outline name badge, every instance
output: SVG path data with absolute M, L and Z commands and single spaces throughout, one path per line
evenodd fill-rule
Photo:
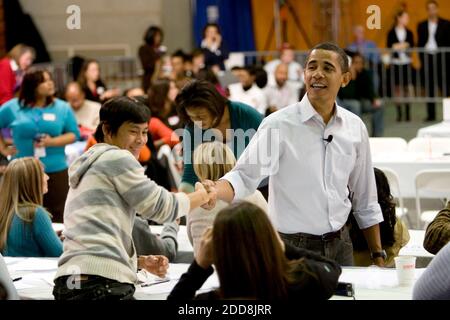
M 37 158 L 42 158 L 46 157 L 46 151 L 45 147 L 35 147 L 34 150 L 34 157 Z
M 48 121 L 55 121 L 56 119 L 56 115 L 52 113 L 44 113 L 43 116 L 43 120 Z

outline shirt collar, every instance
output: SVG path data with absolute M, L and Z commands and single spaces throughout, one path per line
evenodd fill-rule
M 300 114 L 301 122 L 305 122 L 314 117 L 323 120 L 321 116 L 314 108 L 310 102 L 306 92 L 303 97 L 299 104 L 299 110 Z M 343 115 L 341 110 L 340 112 L 337 102 L 335 102 L 335 106 L 336 106 L 334 113 L 331 118 L 336 117 L 337 120 L 342 120 Z
M 11 59 L 10 62 L 11 70 L 12 68 L 13 72 L 16 72 L 19 68 L 19 67 L 15 60 L 13 59 Z

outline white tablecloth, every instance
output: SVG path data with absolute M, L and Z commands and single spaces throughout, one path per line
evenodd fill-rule
M 398 174 L 400 181 L 399 181 L 402 197 L 407 198 L 415 198 L 415 177 L 417 172 L 427 169 L 450 169 L 450 156 L 436 155 L 427 156 L 429 155 L 406 153 L 390 154 L 380 154 L 372 158 L 373 166 L 380 168 L 386 167 L 392 169 Z
M 417 133 L 417 137 L 450 137 L 450 121 L 443 121 L 443 122 L 433 125 L 419 129 Z
M 359 300 L 373 299 L 394 300 L 408 300 L 412 298 L 412 292 L 413 284 L 406 286 L 399 286 L 397 282 L 396 273 L 395 269 L 380 268 L 372 266 L 367 268 L 353 267 L 345 267 L 339 279 L 342 282 L 349 282 L 353 283 L 355 291 L 355 298 Z M 40 299 L 45 300 L 53 299 L 52 293 L 53 287 L 53 280 L 57 267 L 57 259 L 53 258 L 15 258 L 5 257 L 5 261 L 12 277 L 15 278 L 21 276 L 22 280 L 14 282 L 19 294 L 22 299 Z M 168 275 L 170 281 L 146 287 L 136 286 L 135 298 L 149 300 L 158 300 L 165 299 L 172 289 L 176 284 L 183 273 L 187 270 L 189 264 L 170 264 Z M 198 293 L 211 290 L 218 287 L 218 279 L 215 274 L 207 280 Z M 415 276 L 416 281 L 425 269 L 416 269 Z M 333 296 L 333 299 L 341 299 L 344 297 Z

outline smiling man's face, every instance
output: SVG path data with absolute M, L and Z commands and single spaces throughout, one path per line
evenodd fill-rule
M 311 52 L 304 71 L 305 83 L 308 97 L 312 104 L 317 103 L 326 103 L 335 100 L 338 92 L 342 85 L 347 85 L 350 79 L 350 73 L 342 71 L 339 54 L 337 52 L 321 49 L 316 49 Z

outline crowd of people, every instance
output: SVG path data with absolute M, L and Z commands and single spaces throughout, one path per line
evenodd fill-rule
M 386 176 L 372 165 L 368 131 L 360 115 L 372 112 L 372 136 L 383 136 L 383 106 L 379 94 L 379 74 L 367 69 L 368 64 L 378 65 L 382 62 L 374 44 L 365 40 L 362 27 L 355 27 L 355 41 L 345 50 L 330 41 L 312 47 L 303 66 L 296 61 L 294 48 L 286 43 L 280 50 L 280 57 L 263 66 L 234 67 L 231 71 L 237 82 L 224 87 L 219 78 L 224 72 L 229 51 L 217 24 L 206 24 L 202 42 L 190 55 L 178 50 L 168 56 L 161 27 L 149 26 L 138 53 L 143 72 L 141 87 L 124 90 L 109 89 L 102 79 L 99 61 L 86 58 L 74 82 L 67 83 L 61 99 L 57 98 L 51 72 L 31 67 L 35 55 L 34 48 L 18 44 L 0 63 L 0 151 L 2 158 L 0 196 L 0 251 L 3 256 L 60 257 L 52 295 L 59 300 L 86 299 L 133 299 L 138 268 L 164 277 L 171 262 L 177 262 L 177 231 L 184 222 L 195 253 L 185 261 L 192 263 L 167 298 L 171 300 L 202 299 L 327 299 L 334 294 L 343 265 L 394 267 L 393 260 L 409 239 L 407 227 L 395 214 L 395 205 Z M 415 299 L 448 298 L 448 284 L 444 281 L 433 287 L 437 281 L 432 269 L 441 275 L 449 258 L 449 203 L 426 229 L 425 249 L 438 254 L 414 289 Z M 394 50 L 392 62 L 396 95 L 410 87 L 411 58 L 408 49 L 415 46 L 406 11 L 399 11 L 386 45 Z M 436 1 L 428 1 L 428 32 L 419 32 L 419 45 L 429 50 L 423 55 L 434 55 L 433 50 L 447 45 L 442 33 L 450 29 L 450 22 L 438 17 Z M 85 151 L 68 166 L 64 147 L 79 140 L 86 141 Z M 216 290 L 198 295 L 194 294 L 214 271 L 213 264 L 221 284 Z M 53 231 L 51 222 L 64 222 L 64 231 L 58 234 Z M 159 237 L 149 231 L 153 223 L 164 225 Z M 435 119 L 434 106 L 428 105 L 428 120 Z M 403 110 L 397 105 L 397 120 L 402 120 Z M 0 297 L 7 286 L 0 277 Z M 406 104 L 405 119 L 410 120 L 410 107 Z M 80 286 L 70 286 L 69 281 L 76 281 Z

